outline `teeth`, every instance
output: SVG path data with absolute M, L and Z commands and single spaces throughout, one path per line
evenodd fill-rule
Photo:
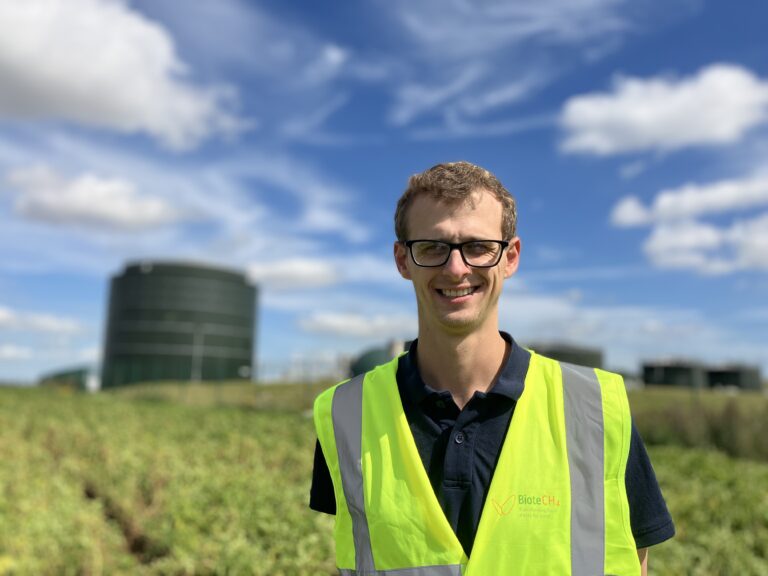
M 459 297 L 467 295 L 473 292 L 473 288 L 468 288 L 464 289 L 458 290 L 445 289 L 441 290 L 444 295 L 450 297 Z

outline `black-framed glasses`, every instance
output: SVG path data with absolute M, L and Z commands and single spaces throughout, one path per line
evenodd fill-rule
M 420 239 L 405 241 L 404 245 L 408 248 L 415 264 L 422 267 L 436 267 L 443 266 L 448 260 L 453 250 L 459 250 L 465 264 L 472 267 L 487 268 L 496 266 L 499 262 L 505 248 L 509 245 L 509 241 L 495 240 L 472 240 L 459 243 L 453 243 L 436 240 Z

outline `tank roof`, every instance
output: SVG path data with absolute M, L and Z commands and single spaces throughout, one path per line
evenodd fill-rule
M 177 275 L 227 279 L 248 282 L 248 279 L 244 271 L 215 264 L 192 261 L 174 260 L 148 260 L 127 261 L 122 271 L 115 276 L 126 276 L 145 275 L 151 273 L 170 276 Z

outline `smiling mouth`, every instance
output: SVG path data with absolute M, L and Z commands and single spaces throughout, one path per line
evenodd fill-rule
M 468 287 L 470 288 L 458 289 L 438 289 L 437 291 L 442 295 L 451 298 L 466 296 L 475 292 L 476 287 Z

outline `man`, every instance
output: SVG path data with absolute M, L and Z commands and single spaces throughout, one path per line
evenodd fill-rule
M 484 576 L 494 574 L 578 576 L 647 574 L 647 547 L 670 538 L 675 532 L 642 442 L 632 423 L 621 376 L 558 362 L 521 348 L 509 335 L 498 330 L 498 304 L 504 281 L 518 270 L 521 243 L 516 234 L 515 200 L 491 173 L 468 162 L 441 164 L 412 177 L 396 208 L 394 257 L 400 275 L 413 283 L 418 306 L 419 334 L 407 354 L 321 394 L 315 404 L 315 421 L 318 434 L 310 507 L 336 515 L 336 558 L 341 574 L 446 575 Z

